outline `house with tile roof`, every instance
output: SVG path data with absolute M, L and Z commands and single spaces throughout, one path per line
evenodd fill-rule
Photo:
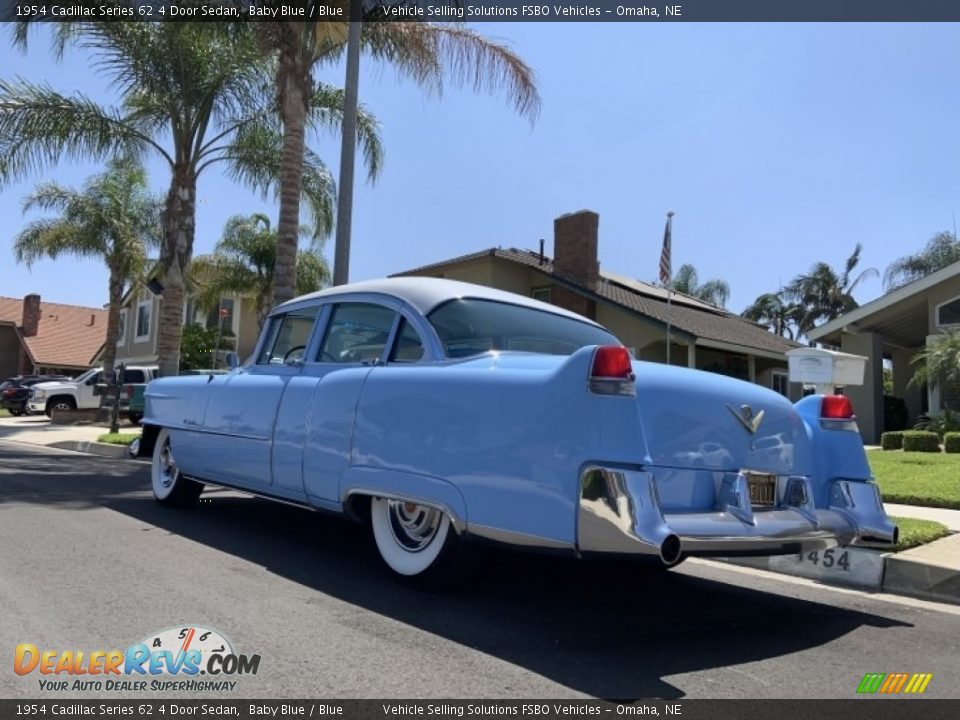
M 94 365 L 104 345 L 107 326 L 107 313 L 106 309 L 62 304 L 43 301 L 39 294 L 30 294 L 21 299 L 0 297 L 0 378 L 20 374 L 57 374 L 76 375 Z
M 720 373 L 768 386 L 793 399 L 799 399 L 803 388 L 788 382 L 786 352 L 801 345 L 772 333 L 762 326 L 726 310 L 676 292 L 668 302 L 666 289 L 600 268 L 598 260 L 599 216 L 589 209 L 560 216 L 554 223 L 554 257 L 545 255 L 542 240 L 540 250 L 495 247 L 394 274 L 451 278 L 502 289 L 555 304 L 593 319 L 614 332 L 639 360 L 667 362 L 667 329 L 670 325 L 670 363 Z M 652 250 L 654 260 L 659 254 Z

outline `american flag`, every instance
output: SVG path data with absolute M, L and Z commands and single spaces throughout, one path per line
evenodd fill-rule
M 671 266 L 671 245 L 672 241 L 671 234 L 671 225 L 673 213 L 668 213 L 664 234 L 663 244 L 660 261 L 659 273 L 661 283 L 665 286 L 669 285 L 672 277 Z

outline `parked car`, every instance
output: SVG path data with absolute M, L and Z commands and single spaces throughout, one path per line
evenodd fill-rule
M 37 383 L 31 390 L 27 406 L 30 412 L 44 413 L 50 416 L 53 410 L 92 409 L 100 406 L 100 396 L 96 391 L 97 385 L 102 382 L 102 368 L 92 368 L 72 381 L 66 380 L 54 382 Z M 157 366 L 129 366 L 124 369 L 123 383 L 145 383 L 157 376 L 158 372 Z
M 126 415 L 131 423 L 138 424 L 142 421 L 144 409 L 144 395 L 147 383 L 128 383 L 121 389 L 120 404 L 121 413 Z M 192 369 L 181 371 L 181 375 L 218 375 L 227 373 L 226 369 Z
M 70 380 L 66 375 L 44 375 L 42 376 L 19 376 L 5 380 L 0 386 L 0 407 L 8 410 L 12 416 L 20 416 L 28 413 L 27 402 L 31 387 L 42 382 Z
M 231 487 L 307 508 L 337 512 L 370 524 L 375 544 L 388 568 L 400 576 L 427 580 L 445 572 L 462 542 L 482 541 L 568 553 L 575 556 L 611 555 L 647 559 L 671 567 L 687 556 L 788 554 L 869 540 L 894 543 L 899 532 L 886 516 L 870 470 L 849 399 L 841 396 L 812 396 L 794 405 L 772 390 L 717 374 L 634 360 L 609 330 L 574 313 L 510 293 L 444 279 L 396 278 L 341 286 L 295 299 L 272 310 L 252 357 L 225 376 L 159 378 L 147 386 L 141 454 L 152 455 L 152 490 L 160 505 L 183 508 L 196 502 L 205 484 Z

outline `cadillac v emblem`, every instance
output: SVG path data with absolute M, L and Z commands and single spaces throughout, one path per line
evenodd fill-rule
M 764 411 L 762 410 L 755 415 L 752 408 L 748 405 L 742 405 L 739 411 L 728 405 L 726 406 L 734 416 L 743 426 L 746 430 L 752 434 L 756 433 L 761 423 L 764 416 Z

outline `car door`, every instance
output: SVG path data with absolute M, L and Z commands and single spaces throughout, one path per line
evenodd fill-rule
M 256 491 L 269 492 L 272 480 L 271 465 L 271 446 L 280 402 L 289 383 L 300 375 L 304 358 L 310 345 L 320 308 L 318 303 L 297 308 L 270 317 L 253 360 L 225 376 L 211 376 L 209 383 L 209 397 L 203 419 L 205 441 L 209 446 L 205 473 L 210 478 Z
M 322 336 L 314 353 L 309 356 L 300 376 L 287 387 L 279 412 L 273 451 L 273 472 L 276 491 L 305 493 L 314 503 L 335 505 L 339 498 L 339 478 L 349 464 L 357 401 L 365 379 L 375 366 L 383 363 L 397 326 L 399 302 L 388 298 L 360 296 L 331 304 Z

